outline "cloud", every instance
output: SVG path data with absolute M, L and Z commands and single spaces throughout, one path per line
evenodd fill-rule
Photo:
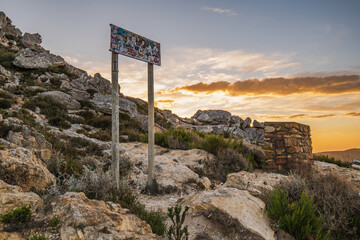
M 360 117 L 360 112 L 348 112 L 350 113 L 346 113 L 345 116 L 356 117 Z
M 216 8 L 202 7 L 202 10 L 207 11 L 209 11 L 220 14 L 227 14 L 229 16 L 234 16 L 239 15 L 236 12 L 231 9 L 226 9 Z
M 315 77 L 301 77 L 288 79 L 284 78 L 269 78 L 261 80 L 255 79 L 250 79 L 242 81 L 237 81 L 232 83 L 227 81 L 218 81 L 210 83 L 206 83 L 200 82 L 195 84 L 178 87 L 172 90 L 166 90 L 169 92 L 175 92 L 183 90 L 189 91 L 195 93 L 204 93 L 209 94 L 215 92 L 223 92 L 231 96 L 254 95 L 281 95 L 283 96 L 295 94 L 309 93 L 316 94 L 331 94 L 354 93 L 360 92 L 360 79 L 358 75 L 352 75 L 350 76 L 345 76 Z

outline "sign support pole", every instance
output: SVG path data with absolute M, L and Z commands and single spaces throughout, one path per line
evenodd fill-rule
M 113 52 L 112 53 L 112 160 L 114 171 L 114 175 L 117 189 L 120 190 L 119 167 L 119 113 L 119 96 L 118 73 L 118 54 Z
M 150 190 L 152 186 L 154 179 L 154 158 L 155 154 L 154 147 L 154 84 L 153 69 L 153 65 L 152 63 L 148 63 L 148 186 Z

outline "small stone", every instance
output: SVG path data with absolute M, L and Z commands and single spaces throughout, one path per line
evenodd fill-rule
M 261 123 L 256 120 L 253 121 L 253 126 L 257 128 L 264 128 L 265 127 L 264 123 Z
M 252 120 L 248 117 L 247 117 L 242 125 L 242 129 L 244 129 L 245 131 L 245 129 L 250 127 L 251 121 Z
M 275 127 L 269 126 L 265 126 L 265 131 L 266 133 L 270 133 L 275 131 Z

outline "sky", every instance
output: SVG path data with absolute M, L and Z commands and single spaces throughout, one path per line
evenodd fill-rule
M 197 110 L 222 109 L 244 118 L 248 117 L 262 121 L 294 121 L 310 125 L 312 131 L 313 151 L 343 150 L 360 146 L 360 0 L 293 1 L 289 0 L 246 0 L 242 1 L 218 0 L 174 0 L 100 1 L 68 0 L 56 1 L 0 0 L 0 10 L 4 11 L 23 32 L 39 33 L 43 40 L 42 46 L 54 53 L 63 56 L 67 62 L 92 74 L 98 73 L 110 80 L 111 67 L 110 36 L 110 24 L 114 24 L 161 43 L 162 66 L 154 66 L 156 107 L 170 110 L 182 117 L 191 117 Z M 147 67 L 146 63 L 119 55 L 119 80 L 122 94 L 147 100 Z

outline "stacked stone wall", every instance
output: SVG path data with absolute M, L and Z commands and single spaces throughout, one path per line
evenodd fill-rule
M 264 147 L 267 158 L 266 165 L 267 169 L 276 170 L 280 172 L 286 172 L 293 168 L 298 161 L 312 159 L 312 146 L 310 130 L 310 126 L 294 122 L 265 122 L 265 145 Z

